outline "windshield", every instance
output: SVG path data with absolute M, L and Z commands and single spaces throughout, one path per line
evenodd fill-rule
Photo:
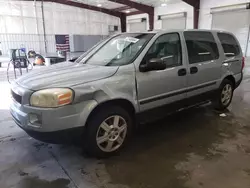
M 99 65 L 104 66 L 119 66 L 129 64 L 134 57 L 138 54 L 152 37 L 155 34 L 143 33 L 125 33 L 127 34 L 122 34 L 114 37 L 112 38 L 106 43 L 85 62 L 87 64 Z

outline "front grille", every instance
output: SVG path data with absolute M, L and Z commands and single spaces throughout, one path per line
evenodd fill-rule
M 11 94 L 12 96 L 15 100 L 17 102 L 21 104 L 22 104 L 22 96 L 21 96 L 17 94 L 11 90 Z

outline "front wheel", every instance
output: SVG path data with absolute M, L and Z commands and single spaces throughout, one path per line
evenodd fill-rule
M 93 156 L 98 157 L 103 157 L 107 156 L 112 155 L 120 150 L 125 144 L 127 140 L 131 130 L 132 125 L 132 121 L 130 116 L 128 112 L 122 108 L 117 106 L 111 106 L 109 107 L 103 107 L 96 111 L 90 118 L 87 124 L 86 140 L 85 147 L 87 153 Z
M 232 82 L 229 80 L 226 79 L 222 82 L 217 95 L 215 101 L 214 100 L 215 109 L 219 110 L 223 110 L 227 108 L 230 104 L 232 100 L 234 90 L 234 86 Z

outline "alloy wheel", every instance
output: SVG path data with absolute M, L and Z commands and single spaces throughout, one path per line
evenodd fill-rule
M 124 118 L 118 115 L 113 115 L 115 116 L 111 116 L 104 120 L 99 127 L 99 128 L 96 135 L 96 141 L 98 146 L 102 151 L 107 152 L 111 152 L 116 150 L 121 147 L 126 137 L 127 131 L 127 124 Z
M 221 101 L 224 106 L 228 105 L 231 99 L 233 90 L 231 85 L 230 84 L 226 84 L 223 89 L 221 95 Z

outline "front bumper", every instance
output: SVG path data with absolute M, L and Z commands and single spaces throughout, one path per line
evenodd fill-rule
M 27 133 L 31 137 L 43 142 L 55 144 L 76 144 L 81 143 L 81 142 L 84 138 L 84 127 L 74 128 L 72 128 L 64 130 L 49 132 L 40 132 L 29 129 L 25 129 L 20 123 L 20 122 L 15 119 L 15 117 L 13 117 L 13 118 L 17 125 Z
M 10 112 L 16 124 L 31 136 L 39 140 L 51 143 L 62 143 L 66 140 L 69 140 L 76 136 L 80 136 L 83 132 L 84 127 L 87 119 L 92 110 L 98 103 L 94 100 L 90 100 L 75 104 L 65 106 L 57 108 L 39 108 L 30 106 L 27 104 L 21 104 L 13 99 L 10 108 Z M 31 114 L 38 116 L 40 121 L 35 123 L 31 121 Z

